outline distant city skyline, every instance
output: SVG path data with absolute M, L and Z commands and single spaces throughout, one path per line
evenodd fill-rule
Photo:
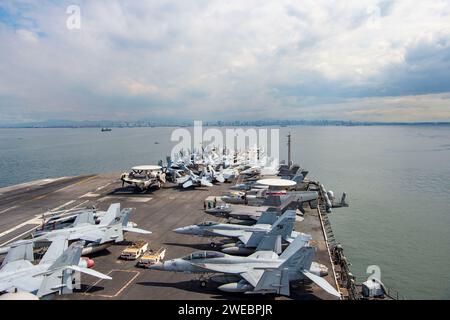
M 450 122 L 450 1 L 442 0 L 415 1 L 407 0 L 316 1 L 312 0 L 297 1 L 291 0 L 267 1 L 250 0 L 231 2 L 217 0 L 203 1 L 185 1 L 65 0 L 59 1 L 3 0 L 0 4 L 0 126 L 45 122 L 51 119 L 66 119 L 70 121 L 136 121 L 140 119 L 155 119 L 165 122 L 197 119 L 208 121 L 258 120 L 297 119 L 308 121 L 329 120 L 363 122 Z
M 202 121 L 203 126 L 233 127 L 240 126 L 254 127 L 257 126 L 299 126 L 303 125 L 322 126 L 362 126 L 385 125 L 450 125 L 450 121 L 406 122 L 386 122 L 364 121 L 340 120 L 319 119 L 315 120 L 303 120 L 299 119 L 281 120 L 228 120 Z M 82 128 L 117 127 L 121 128 L 146 127 L 175 127 L 177 126 L 190 127 L 194 125 L 194 120 L 173 120 L 159 121 L 145 119 L 133 121 L 117 121 L 111 120 L 89 121 L 53 120 L 38 122 L 7 124 L 0 125 L 0 128 Z

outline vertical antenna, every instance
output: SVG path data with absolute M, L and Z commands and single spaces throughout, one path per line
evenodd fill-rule
M 287 141 L 288 148 L 288 165 L 290 166 L 292 165 L 291 158 L 291 133 L 289 132 L 288 136 L 287 134 L 288 142 Z

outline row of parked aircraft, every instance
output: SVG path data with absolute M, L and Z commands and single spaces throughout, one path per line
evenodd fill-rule
M 61 218 L 51 219 L 33 234 L 30 239 L 17 241 L 6 247 L 0 248 L 0 253 L 7 253 L 0 268 L 0 292 L 8 292 L 10 296 L 16 294 L 22 297 L 25 292 L 39 298 L 52 294 L 67 294 L 72 292 L 76 272 L 82 272 L 101 279 L 110 279 L 112 278 L 92 269 L 94 265 L 93 260 L 81 256 L 105 249 L 112 244 L 124 241 L 124 232 L 133 232 L 143 234 L 148 234 L 152 232 L 137 228 L 134 223 L 128 221 L 132 208 L 120 209 L 120 204 L 116 203 L 111 205 L 106 212 L 99 212 L 95 210 L 82 210 Z M 34 264 L 34 250 L 48 247 L 44 255 L 38 264 Z
M 322 277 L 328 274 L 327 267 L 314 261 L 315 248 L 310 245 L 311 235 L 294 231 L 296 216 L 296 210 L 287 210 L 279 217 L 273 212 L 264 212 L 257 221 L 255 225 L 250 226 L 209 221 L 175 229 L 174 232 L 183 234 L 206 237 L 221 237 L 233 239 L 237 242 L 227 243 L 220 247 L 221 251 L 198 251 L 183 257 L 157 263 L 149 268 L 155 270 L 205 274 L 220 274 L 209 278 L 213 281 L 221 283 L 218 289 L 225 292 L 241 293 L 290 295 L 290 282 L 307 278 L 334 296 L 340 297 L 340 293 Z
M 132 168 L 131 172 L 124 172 L 121 176 L 122 183 L 134 186 L 137 191 L 145 191 L 152 188 L 159 189 L 167 180 L 176 183 L 182 188 L 201 187 L 211 187 L 214 183 L 219 182 L 232 181 L 240 174 L 250 177 L 268 174 L 274 174 L 278 172 L 275 164 L 267 166 L 267 158 L 262 158 L 265 152 L 257 148 L 250 149 L 242 152 L 232 153 L 225 149 L 220 150 L 214 147 L 206 149 L 203 148 L 201 152 L 189 152 L 181 151 L 172 160 L 169 156 L 165 165 L 161 160 L 158 165 L 146 165 L 136 166 Z M 303 180 L 303 177 L 296 177 L 295 181 Z
M 272 168 L 261 166 L 247 166 L 230 160 L 228 168 L 236 169 L 237 175 L 243 175 L 247 181 L 233 188 L 244 186 L 241 193 L 231 193 L 220 197 L 220 203 L 211 208 L 205 208 L 206 213 L 225 218 L 233 218 L 237 223 L 223 223 L 215 221 L 205 221 L 201 223 L 177 228 L 173 232 L 187 235 L 213 238 L 218 237 L 222 239 L 220 244 L 212 242 L 213 251 L 197 251 L 186 256 L 158 263 L 149 268 L 153 270 L 201 274 L 216 274 L 209 279 L 219 283 L 218 289 L 225 292 L 256 294 L 269 294 L 290 295 L 290 282 L 303 279 L 309 279 L 333 296 L 340 297 L 340 293 L 322 277 L 328 274 L 327 267 L 313 261 L 316 250 L 311 244 L 311 235 L 295 231 L 295 222 L 303 219 L 296 214 L 305 202 L 317 201 L 318 193 L 315 191 L 290 191 L 303 182 L 307 172 L 297 167 L 291 167 L 285 178 L 259 179 L 266 175 L 279 175 L 287 166 Z M 197 154 L 183 158 L 177 162 L 180 167 L 187 166 L 186 160 L 198 159 Z M 248 201 L 252 194 L 261 201 Z M 194 181 L 192 177 L 185 181 Z M 209 159 L 207 166 L 211 166 Z
M 142 190 L 155 186 L 159 188 L 168 180 L 176 182 L 183 188 L 195 186 L 211 186 L 213 182 L 223 182 L 243 175 L 247 181 L 231 188 L 241 191 L 222 196 L 220 204 L 206 210 L 208 214 L 234 219 L 235 223 L 223 223 L 208 221 L 175 229 L 174 232 L 194 236 L 226 238 L 230 240 L 215 247 L 221 251 L 198 251 L 184 257 L 155 264 L 151 269 L 158 270 L 207 274 L 215 273 L 211 280 L 221 283 L 219 289 L 226 292 L 290 294 L 290 281 L 302 279 L 309 279 L 337 298 L 341 295 L 323 278 L 327 273 L 327 268 L 313 261 L 315 249 L 311 244 L 312 236 L 294 230 L 296 220 L 300 219 L 297 214 L 297 209 L 302 210 L 302 204 L 317 200 L 317 191 L 299 191 L 294 189 L 302 188 L 307 172 L 295 166 L 266 167 L 262 164 L 250 165 L 248 161 L 256 152 L 259 156 L 262 151 L 250 150 L 231 156 L 214 150 L 200 153 L 183 153 L 165 166 L 134 166 L 132 173 L 122 175 L 122 183 L 130 183 Z M 148 235 L 152 232 L 138 228 L 129 219 L 132 208 L 121 209 L 119 202 L 109 206 L 108 211 L 82 210 L 49 219 L 42 227 L 36 230 L 30 239 L 18 241 L 0 249 L 0 253 L 7 254 L 0 268 L 0 291 L 15 294 L 26 292 L 38 298 L 53 294 L 72 293 L 76 272 L 81 272 L 102 279 L 112 278 L 92 269 L 94 262 L 82 256 L 104 249 L 113 244 L 124 241 L 124 231 Z M 42 247 L 47 249 L 39 263 L 34 263 L 34 251 Z M 278 175 L 280 179 L 258 180 L 266 174 Z M 252 208 L 249 204 L 259 205 Z

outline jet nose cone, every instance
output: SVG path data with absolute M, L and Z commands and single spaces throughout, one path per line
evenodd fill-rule
M 182 228 L 177 228 L 173 230 L 173 232 L 181 234 L 185 234 L 187 231 L 186 227 L 180 227 Z
M 158 262 L 154 264 L 149 267 L 149 269 L 156 270 L 164 270 L 164 263 Z

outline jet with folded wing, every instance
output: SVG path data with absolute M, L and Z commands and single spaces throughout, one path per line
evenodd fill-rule
M 212 179 L 210 175 L 206 175 L 204 171 L 202 172 L 198 175 L 193 172 L 193 171 L 185 166 L 183 166 L 183 168 L 187 174 L 186 175 L 179 178 L 177 178 L 176 182 L 181 186 L 184 188 L 195 187 L 210 187 L 214 184 L 211 183 Z
M 234 280 L 218 287 L 218 289 L 225 292 L 263 294 L 277 294 L 290 296 L 290 281 L 309 279 L 333 296 L 340 297 L 340 293 L 322 277 L 328 273 L 326 267 L 314 262 L 315 248 L 305 244 L 304 239 L 298 236 L 280 256 L 269 250 L 259 250 L 247 257 L 233 256 L 214 251 L 198 251 L 181 258 L 160 262 L 150 267 L 149 269 L 190 273 L 217 273 L 223 275 L 222 280 Z
M 82 254 L 88 254 L 102 250 L 114 243 L 120 242 L 124 240 L 124 232 L 131 232 L 143 234 L 151 234 L 151 232 L 131 226 L 128 222 L 131 209 L 125 209 L 121 211 L 119 202 L 110 205 L 107 211 L 102 217 L 99 224 L 95 223 L 91 212 L 85 212 L 78 215 L 73 225 L 67 228 L 41 232 L 32 238 L 34 242 L 47 241 L 53 241 L 54 238 L 65 237 L 70 241 L 85 240 L 85 245 Z M 10 248 L 0 248 L 0 252 L 5 252 Z
M 293 231 L 296 215 L 295 210 L 288 210 L 278 218 L 275 212 L 264 212 L 261 216 L 256 224 L 252 226 L 236 224 L 227 224 L 212 222 L 211 221 L 197 225 L 193 225 L 173 230 L 178 233 L 184 234 L 214 237 L 224 237 L 238 239 L 237 243 L 229 243 L 222 246 L 222 251 L 226 253 L 245 255 L 252 254 L 265 235 L 280 235 L 284 241 L 291 242 L 299 235 L 308 241 L 312 238 L 308 235 Z
M 33 264 L 33 241 L 23 241 L 11 247 L 2 264 L 0 271 L 0 293 L 5 293 L 28 292 L 40 297 L 55 293 L 63 294 L 72 293 L 74 276 L 75 272 L 81 272 L 102 279 L 110 279 L 112 278 L 94 270 L 87 268 L 83 265 L 81 257 L 83 246 L 83 242 L 74 242 L 68 247 L 68 240 L 64 238 L 54 238 L 50 246 L 43 257 L 38 264 Z

